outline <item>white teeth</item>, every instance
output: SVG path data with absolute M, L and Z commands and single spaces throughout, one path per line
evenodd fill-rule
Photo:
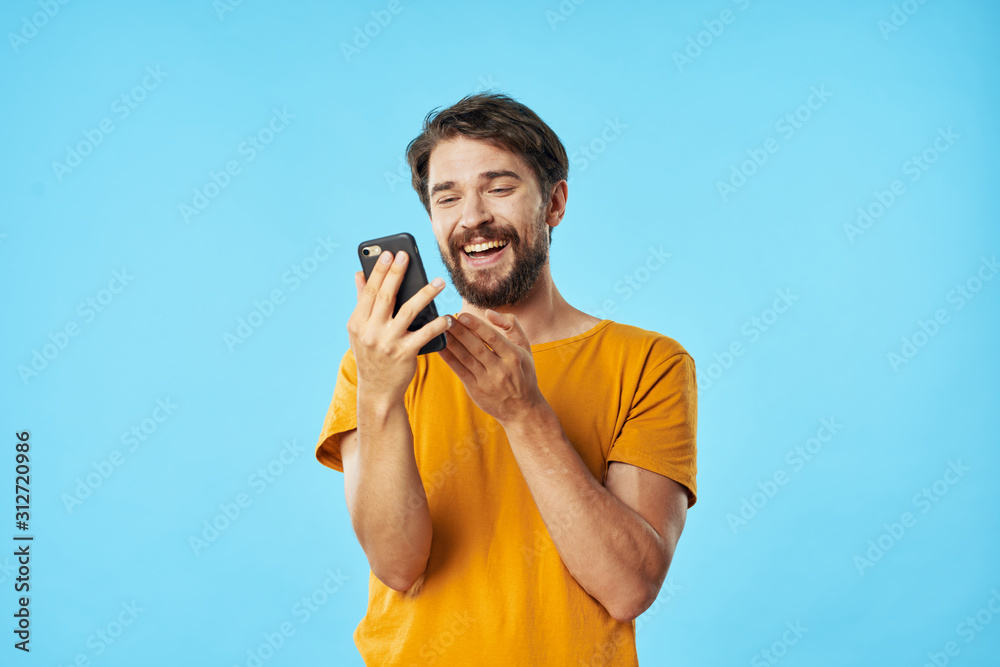
M 467 253 L 476 252 L 480 252 L 487 249 L 497 247 L 503 247 L 507 245 L 508 241 L 494 241 L 496 240 L 484 243 L 474 244 L 469 244 L 463 247 L 463 250 Z

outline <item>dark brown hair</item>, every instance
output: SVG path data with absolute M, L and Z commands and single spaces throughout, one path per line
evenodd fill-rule
M 568 177 L 568 159 L 564 146 L 549 126 L 529 108 L 504 94 L 487 92 L 467 96 L 452 106 L 442 110 L 433 110 L 425 117 L 421 133 L 409 143 L 405 154 L 412 176 L 411 182 L 426 210 L 430 215 L 430 201 L 428 177 L 430 153 L 438 143 L 460 134 L 470 138 L 487 142 L 518 155 L 532 168 L 539 183 L 543 201 L 549 201 L 556 183 Z

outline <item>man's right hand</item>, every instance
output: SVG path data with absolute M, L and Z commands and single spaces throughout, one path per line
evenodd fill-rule
M 359 393 L 364 385 L 364 394 L 391 400 L 401 399 L 415 373 L 419 349 L 451 326 L 451 315 L 440 316 L 412 333 L 408 328 L 420 311 L 444 289 L 444 282 L 440 277 L 425 286 L 401 306 L 396 316 L 392 316 L 396 296 L 404 275 L 408 258 L 404 250 L 397 253 L 394 262 L 392 252 L 383 251 L 366 282 L 362 271 L 355 273 L 358 303 L 347 323 L 350 343 L 357 363 Z

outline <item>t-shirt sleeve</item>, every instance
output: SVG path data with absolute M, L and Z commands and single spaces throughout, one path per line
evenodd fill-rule
M 357 427 L 357 366 L 352 350 L 348 349 L 341 359 L 333 395 L 316 448 L 315 455 L 320 463 L 339 472 L 343 472 L 340 444 L 340 435 Z
M 694 360 L 688 353 L 680 351 L 642 373 L 626 419 L 619 436 L 612 445 L 608 460 L 628 463 L 663 475 L 685 486 L 688 491 L 688 508 L 694 505 L 697 496 L 696 477 L 697 388 Z

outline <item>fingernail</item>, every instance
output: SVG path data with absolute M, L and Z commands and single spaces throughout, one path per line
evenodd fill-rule
M 469 316 L 463 313 L 464 314 L 459 315 L 458 317 L 459 321 L 463 323 L 463 324 L 467 324 L 471 321 L 470 320 Z
M 380 261 L 384 264 L 389 264 L 393 258 L 393 254 L 389 251 L 384 251 L 380 256 Z
M 397 264 L 403 264 L 406 260 L 407 257 L 405 252 L 403 251 L 399 251 L 396 256 L 395 260 Z
M 436 287 L 442 287 L 444 284 L 444 280 L 440 277 L 436 277 L 432 282 L 431 284 Z

